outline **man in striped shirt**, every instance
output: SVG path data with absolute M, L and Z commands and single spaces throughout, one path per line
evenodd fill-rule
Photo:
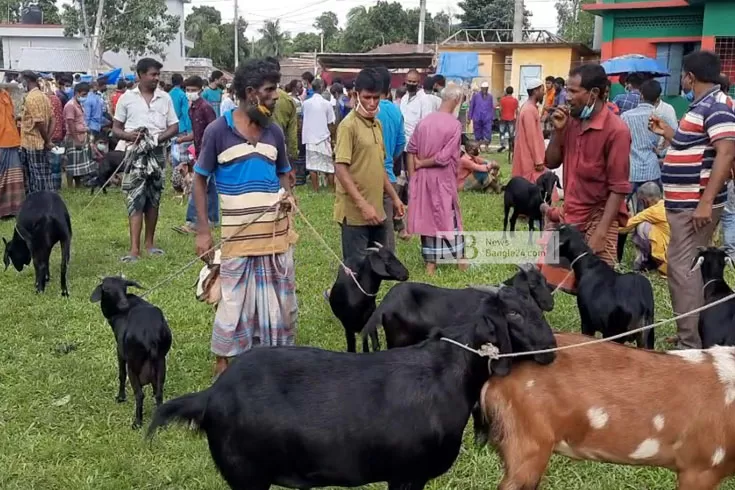
M 719 85 L 721 66 L 719 57 L 710 51 L 698 51 L 685 56 L 682 65 L 682 88 L 693 93 L 693 101 L 675 131 L 657 116 L 651 116 L 651 128 L 672 143 L 664 160 L 662 175 L 666 211 L 671 230 L 671 238 L 667 255 L 670 291 L 673 309 L 678 314 L 691 311 L 703 305 L 702 279 L 700 273 L 691 273 L 690 269 L 698 246 L 708 246 L 726 201 L 726 185 L 735 155 L 735 114 L 732 109 L 732 102 L 721 90 Z M 691 315 L 677 321 L 678 348 L 701 348 L 701 342 L 698 332 L 698 315 Z

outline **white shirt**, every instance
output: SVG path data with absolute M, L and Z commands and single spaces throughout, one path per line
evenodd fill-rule
M 172 100 L 168 93 L 158 88 L 156 89 L 149 105 L 142 96 L 140 89 L 136 88 L 125 92 L 117 102 L 114 119 L 124 124 L 124 131 L 131 132 L 142 127 L 147 128 L 150 134 L 156 136 L 160 135 L 170 126 L 178 123 L 178 118 L 175 111 Z
M 408 92 L 401 98 L 400 109 L 404 119 L 404 131 L 407 145 L 408 144 L 416 126 L 421 119 L 430 113 L 429 109 L 430 105 L 425 102 L 423 98 L 427 98 L 427 94 L 420 90 L 412 97 Z
M 678 122 L 675 110 L 672 105 L 660 100 L 658 104 L 654 108 L 653 113 L 661 118 L 676 131 L 678 126 Z
M 335 123 L 335 113 L 330 103 L 319 94 L 315 93 L 312 97 L 303 102 L 302 109 L 303 118 L 302 139 L 303 144 L 318 144 L 330 138 L 330 133 L 328 125 Z
M 424 100 L 426 112 L 424 115 L 424 117 L 429 114 L 438 110 L 440 106 L 442 101 L 440 97 L 432 93 L 430 94 L 425 94 L 426 96 Z

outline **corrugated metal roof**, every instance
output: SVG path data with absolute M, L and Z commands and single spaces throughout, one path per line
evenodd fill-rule
M 73 48 L 25 47 L 21 49 L 21 54 L 18 63 L 18 71 L 29 70 L 45 72 L 86 72 L 89 66 L 89 58 L 87 49 Z M 103 62 L 101 68 L 109 68 L 109 65 Z
M 419 46 L 417 44 L 401 43 L 392 43 L 390 44 L 382 45 L 367 52 L 371 54 L 399 54 L 422 53 L 430 53 L 434 51 L 430 46 L 424 45 L 423 50 L 419 50 Z

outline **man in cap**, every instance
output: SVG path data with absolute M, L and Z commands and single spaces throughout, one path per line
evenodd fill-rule
M 494 115 L 494 103 L 493 96 L 488 93 L 490 84 L 486 81 L 482 82 L 480 92 L 475 93 L 470 101 L 469 108 L 469 117 L 472 121 L 474 135 L 474 139 L 480 143 L 481 149 L 488 146 L 492 137 L 492 126 Z
M 526 81 L 526 86 L 528 98 L 521 108 L 517 122 L 515 143 L 512 166 L 512 176 L 521 176 L 535 184 L 536 178 L 544 172 L 545 147 L 538 106 L 544 99 L 544 81 L 534 78 Z

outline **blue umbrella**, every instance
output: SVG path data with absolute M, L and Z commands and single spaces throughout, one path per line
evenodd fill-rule
M 631 73 L 650 73 L 656 77 L 670 76 L 669 70 L 661 65 L 657 60 L 638 54 L 630 54 L 609 59 L 601 63 L 601 65 L 609 76 L 626 74 Z

